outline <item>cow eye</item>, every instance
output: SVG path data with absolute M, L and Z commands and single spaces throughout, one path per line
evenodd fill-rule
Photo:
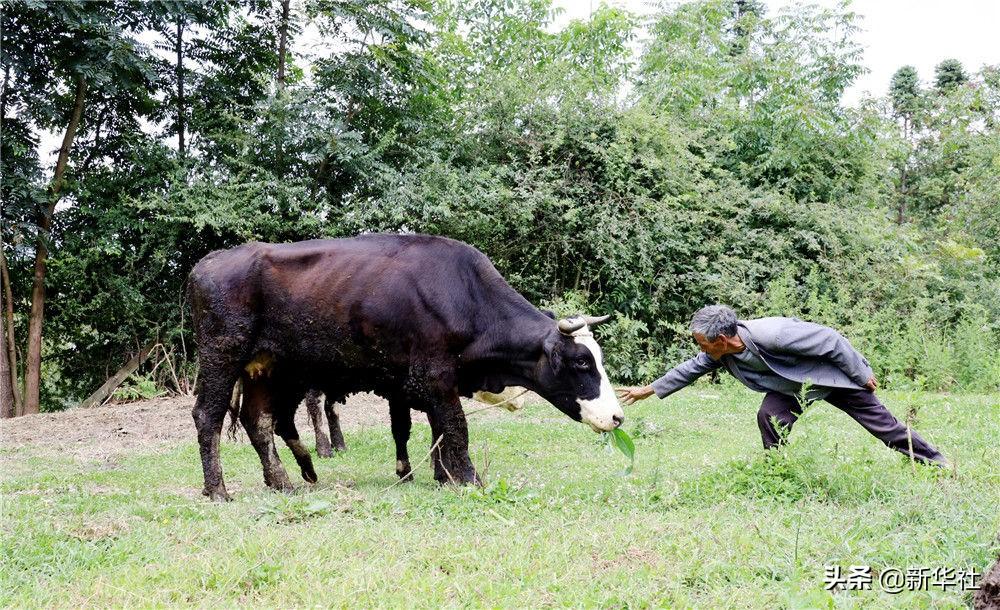
M 575 368 L 582 370 L 589 370 L 591 367 L 589 360 L 585 358 L 577 358 L 574 363 Z

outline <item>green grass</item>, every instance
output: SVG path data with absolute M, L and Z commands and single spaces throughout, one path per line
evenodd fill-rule
M 822 402 L 804 414 L 784 451 L 764 457 L 754 416 L 760 396 L 728 387 L 698 385 L 663 401 L 650 400 L 627 409 L 626 428 L 637 444 L 634 474 L 622 477 L 626 460 L 586 428 L 560 416 L 551 406 L 536 405 L 499 421 L 469 418 L 474 462 L 488 462 L 486 489 L 437 487 L 426 464 L 418 468 L 416 483 L 388 488 L 395 480 L 391 435 L 387 428 L 347 433 L 348 453 L 316 462 L 321 483 L 290 496 L 265 491 L 256 456 L 249 444 L 224 444 L 223 465 L 235 502 L 217 506 L 200 498 L 201 476 L 195 439 L 166 453 L 129 456 L 111 464 L 78 465 L 64 458 L 35 455 L 28 449 L 4 448 L 17 465 L 2 474 L 3 514 L 0 560 L 0 605 L 6 607 L 213 606 L 584 606 L 920 608 L 967 607 L 971 594 L 937 590 L 892 595 L 876 591 L 827 593 L 823 589 L 824 565 L 868 566 L 986 568 L 1000 547 L 1000 401 L 999 397 L 887 393 L 883 398 L 897 414 L 912 404 L 919 407 L 917 428 L 957 464 L 957 479 L 909 463 L 871 437 L 844 414 Z M 415 426 L 410 448 L 415 462 L 430 442 L 427 426 Z M 299 476 L 289 453 L 281 453 L 291 475 Z

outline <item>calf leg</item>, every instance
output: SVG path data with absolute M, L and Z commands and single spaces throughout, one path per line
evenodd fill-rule
M 323 429 L 322 413 L 320 409 L 320 392 L 317 390 L 309 390 L 306 395 L 305 400 L 307 409 L 315 434 L 316 450 L 319 457 L 332 457 L 332 452 L 330 438 Z
M 230 499 L 224 484 L 219 451 L 221 435 L 225 414 L 228 409 L 237 375 L 236 371 L 230 371 L 223 367 L 210 367 L 203 364 L 203 374 L 200 391 L 197 397 L 192 413 L 197 430 L 201 458 L 204 476 L 204 484 L 203 493 L 213 501 L 226 501 Z M 209 360 L 203 356 L 202 361 Z
M 330 437 L 333 447 L 337 451 L 346 451 L 346 446 L 341 429 L 338 415 L 336 411 L 335 402 L 331 397 L 326 397 L 324 405 L 324 409 L 327 417 L 330 433 Z
M 318 479 L 308 450 L 301 441 L 294 423 L 294 406 L 278 410 L 277 414 L 275 431 L 281 437 L 292 452 L 300 468 L 303 479 L 310 483 L 316 483 Z
M 408 404 L 402 398 L 391 398 L 389 402 L 391 425 L 396 451 L 396 474 L 405 481 L 412 481 L 412 471 L 409 459 L 407 445 L 410 436 L 412 423 Z
M 265 484 L 273 489 L 287 491 L 293 488 L 288 476 L 280 461 L 274 442 L 275 423 L 272 403 L 274 391 L 268 379 L 251 380 L 248 375 L 244 375 L 244 397 L 240 420 L 254 448 L 257 452 L 262 465 Z

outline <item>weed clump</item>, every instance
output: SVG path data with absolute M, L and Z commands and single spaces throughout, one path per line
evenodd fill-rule
M 890 494 L 889 490 L 864 476 L 864 469 L 852 468 L 852 476 L 848 477 L 842 468 L 833 468 L 810 453 L 790 455 L 787 451 L 773 450 L 751 459 L 730 461 L 713 470 L 681 483 L 677 501 L 683 505 L 697 505 L 715 502 L 724 497 L 764 498 L 785 503 L 795 503 L 805 498 L 842 503 L 861 503 Z

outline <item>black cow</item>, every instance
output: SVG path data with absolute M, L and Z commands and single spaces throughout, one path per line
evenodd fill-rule
M 410 407 L 426 412 L 437 447 L 433 461 L 436 481 L 468 483 L 479 481 L 468 455 L 467 423 L 458 398 L 482 389 L 495 392 L 514 384 L 535 391 L 572 418 L 600 432 L 618 427 L 625 417 L 603 369 L 602 355 L 587 326 L 605 319 L 580 317 L 555 321 L 533 306 L 506 283 L 485 255 L 469 245 L 446 238 L 420 235 L 368 235 L 355 238 L 280 244 L 253 243 L 207 255 L 191 271 L 188 287 L 200 357 L 200 388 L 194 410 L 205 480 L 204 494 L 215 500 L 228 500 L 219 459 L 220 432 L 235 382 L 242 377 L 244 393 L 240 419 L 262 462 L 266 485 L 280 490 L 292 487 L 274 447 L 273 433 L 283 436 L 309 482 L 316 481 L 308 451 L 300 442 L 293 421 L 295 409 L 310 388 L 338 399 L 353 392 L 372 391 L 388 399 L 397 451 L 397 475 L 410 476 L 406 444 L 410 431 Z

